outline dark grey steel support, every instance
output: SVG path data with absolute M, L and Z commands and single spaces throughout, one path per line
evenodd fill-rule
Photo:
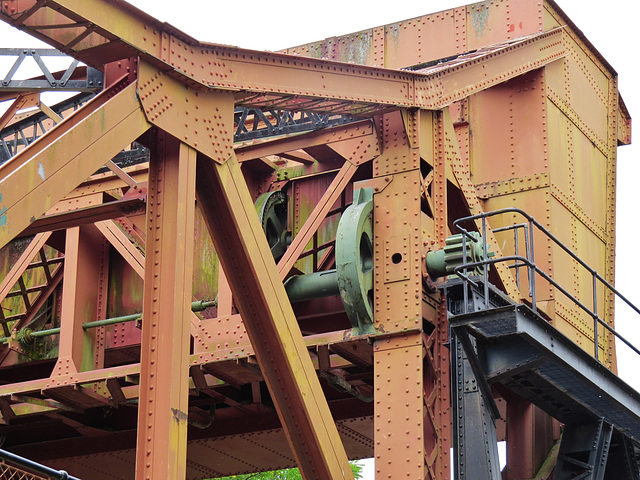
M 238 142 L 281 135 L 311 131 L 331 126 L 346 124 L 358 120 L 352 117 L 336 114 L 325 114 L 303 111 L 289 111 L 285 110 L 236 107 L 234 114 L 234 122 L 236 126 L 234 141 Z
M 640 452 L 637 445 L 627 437 L 614 430 L 612 437 L 611 446 L 605 474 L 605 479 L 618 480 L 637 480 L 640 478 L 639 459 Z
M 612 437 L 613 427 L 602 420 L 594 422 L 569 424 L 565 425 L 559 453 L 554 474 L 554 480 L 604 480 L 608 456 Z
M 9 70 L 0 81 L 0 92 L 55 91 L 71 91 L 94 92 L 103 88 L 103 72 L 91 67 L 80 67 L 85 70 L 78 78 L 73 78 L 75 72 L 79 69 L 77 60 L 70 59 L 70 66 L 57 79 L 52 72 L 42 59 L 50 57 L 66 57 L 66 54 L 54 49 L 12 48 L 0 48 L 0 57 L 16 58 Z M 13 77 L 27 58 L 32 58 L 40 71 L 40 78 L 18 79 Z
M 479 386 L 478 380 L 474 374 L 465 352 L 456 334 L 452 332 L 451 337 L 452 412 L 453 426 L 454 476 L 455 480 L 500 480 L 501 476 L 497 447 L 496 427 L 495 420 Z
M 235 111 L 235 121 L 237 128 L 234 138 L 235 143 L 274 136 L 306 132 L 337 125 L 345 124 L 357 120 L 348 116 L 276 110 L 264 112 L 256 108 L 249 108 L 237 107 Z M 48 118 L 47 114 L 43 112 L 37 112 L 20 121 L 13 124 L 0 131 L 0 164 L 16 154 L 19 149 L 32 143 L 46 133 L 45 122 Z M 102 85 L 101 72 L 90 69 L 87 73 L 87 81 L 93 91 L 85 92 L 63 101 L 51 107 L 55 113 L 64 118 L 88 101 L 96 94 L 93 85 Z M 47 80 L 28 80 L 31 89 L 44 91 L 49 89 Z M 69 80 L 66 85 L 72 90 L 91 90 L 80 88 L 72 88 L 74 80 Z M 29 137 L 24 133 L 28 131 Z
M 611 438 L 611 446 L 609 449 L 609 458 L 607 461 L 607 467 L 604 478 L 608 480 L 638 480 L 640 476 L 638 461 L 639 452 L 638 447 L 630 438 L 623 435 L 615 429 Z

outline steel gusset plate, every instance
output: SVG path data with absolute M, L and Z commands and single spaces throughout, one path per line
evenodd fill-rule
M 355 191 L 353 204 L 345 210 L 341 218 L 337 229 L 335 258 L 339 290 L 346 312 L 351 322 L 355 335 L 374 333 L 373 320 L 373 278 L 374 273 L 373 248 L 373 188 L 363 188 Z

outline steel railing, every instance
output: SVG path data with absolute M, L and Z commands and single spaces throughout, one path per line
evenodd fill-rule
M 43 480 L 79 480 L 78 478 L 70 475 L 64 470 L 59 471 L 48 467 L 12 453 L 6 450 L 0 449 L 0 479 L 6 479 Z
M 633 304 L 613 286 L 541 224 L 520 208 L 506 208 L 454 220 L 454 225 L 463 235 L 462 258 L 467 258 L 467 241 L 475 243 L 479 241 L 462 224 L 479 221 L 483 245 L 483 259 L 472 263 L 467 263 L 456 267 L 455 272 L 465 283 L 464 294 L 464 313 L 468 313 L 468 292 L 467 283 L 479 287 L 469 276 L 469 271 L 482 269 L 485 308 L 489 308 L 489 266 L 501 263 L 513 263 L 508 267 L 516 270 L 516 285 L 520 291 L 520 268 L 527 268 L 528 286 L 533 311 L 537 313 L 536 276 L 540 276 L 591 317 L 594 325 L 594 358 L 599 361 L 599 326 L 604 328 L 640 356 L 640 350 L 604 321 L 598 313 L 598 284 L 602 285 L 606 291 L 610 292 L 627 304 L 631 309 L 640 315 L 640 309 Z M 591 275 L 593 288 L 592 289 L 591 308 L 565 289 L 548 274 L 536 265 L 534 251 L 534 231 L 540 232 L 566 253 Z M 487 229 L 487 218 L 504 214 L 518 214 L 524 218 L 525 222 L 503 227 L 492 229 L 493 234 L 513 230 L 515 246 L 513 255 L 489 259 L 486 239 Z M 519 253 L 519 230 L 524 230 L 525 256 Z

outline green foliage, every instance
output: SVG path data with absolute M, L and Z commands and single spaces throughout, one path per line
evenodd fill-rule
M 298 468 L 289 469 L 249 474 L 228 476 L 229 477 L 224 477 L 214 480 L 303 480 Z M 350 462 L 351 468 L 354 474 L 354 478 L 357 480 L 362 478 L 362 472 L 363 466 L 355 462 Z

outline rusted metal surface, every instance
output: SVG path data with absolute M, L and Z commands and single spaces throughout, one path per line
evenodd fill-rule
M 139 104 L 135 97 L 135 84 L 123 89 L 123 84 L 102 93 L 76 115 L 63 122 L 25 155 L 19 154 L 2 166 L 2 222 L 0 245 L 4 245 L 50 208 L 60 199 L 83 181 L 120 150 L 120 139 L 128 137 L 133 141 L 149 127 L 142 115 Z M 56 156 L 47 146 L 56 143 Z M 25 195 L 25 185 L 29 188 Z
M 186 473 L 186 444 L 188 409 L 188 371 L 185 364 L 189 350 L 189 328 L 193 248 L 193 229 L 195 201 L 196 151 L 161 131 L 152 141 L 152 158 L 150 162 L 149 197 L 147 216 L 147 244 L 145 260 L 145 287 L 143 309 L 143 333 L 141 345 L 141 364 L 138 432 L 146 432 L 138 437 L 136 459 L 136 479 L 149 479 L 157 477 L 182 478 Z
M 450 479 L 451 387 L 447 307 L 436 287 L 447 280 L 430 278 L 421 264 L 428 251 L 442 248 L 455 219 L 513 205 L 528 211 L 610 282 L 613 278 L 616 147 L 630 142 L 630 116 L 619 97 L 616 74 L 553 2 L 498 0 L 449 10 L 272 54 L 202 43 L 122 2 L 99 0 L 2 0 L 0 17 L 88 64 L 105 69 L 105 90 L 75 113 L 47 122 L 47 133 L 20 152 L 0 168 L 1 324 L 0 432 L 7 435 L 7 448 L 86 478 L 205 478 L 299 465 L 306 479 L 351 478 L 346 458 L 376 457 L 376 478 Z M 373 188 L 373 328 L 364 336 L 353 330 L 341 299 L 336 296 L 290 304 L 282 282 L 291 276 L 335 269 L 336 229 L 357 188 Z M 533 478 L 555 439 L 549 417 L 505 392 L 498 392 L 509 451 L 507 478 Z M 233 143 L 235 105 L 362 116 L 359 121 L 312 131 Z M 562 333 L 592 355 L 594 345 L 593 321 L 549 287 L 537 284 L 537 307 Z M 281 259 L 274 262 L 253 204 L 261 194 L 278 191 L 286 199 L 288 219 L 280 236 L 292 240 Z M 577 298 L 591 297 L 591 282 L 558 248 L 543 240 L 535 242 L 535 261 Z M 488 278 L 515 301 L 532 301 L 527 288 L 514 271 L 497 265 Z M 497 256 L 514 254 L 514 245 L 500 229 L 514 220 L 507 215 L 491 220 L 485 235 Z M 134 142 L 149 148 L 150 162 L 119 169 L 110 159 Z M 83 322 L 142 312 L 143 321 L 83 330 Z M 615 371 L 615 344 L 609 335 L 598 340 L 604 365 Z M 613 325 L 613 302 L 603 289 L 596 292 L 600 316 Z M 60 327 L 60 333 L 25 345 L 24 326 L 37 330 Z M 14 111 L 38 100 L 20 92 L 0 124 L 14 122 Z M 187 308 L 193 300 L 216 300 L 216 305 L 196 314 Z

